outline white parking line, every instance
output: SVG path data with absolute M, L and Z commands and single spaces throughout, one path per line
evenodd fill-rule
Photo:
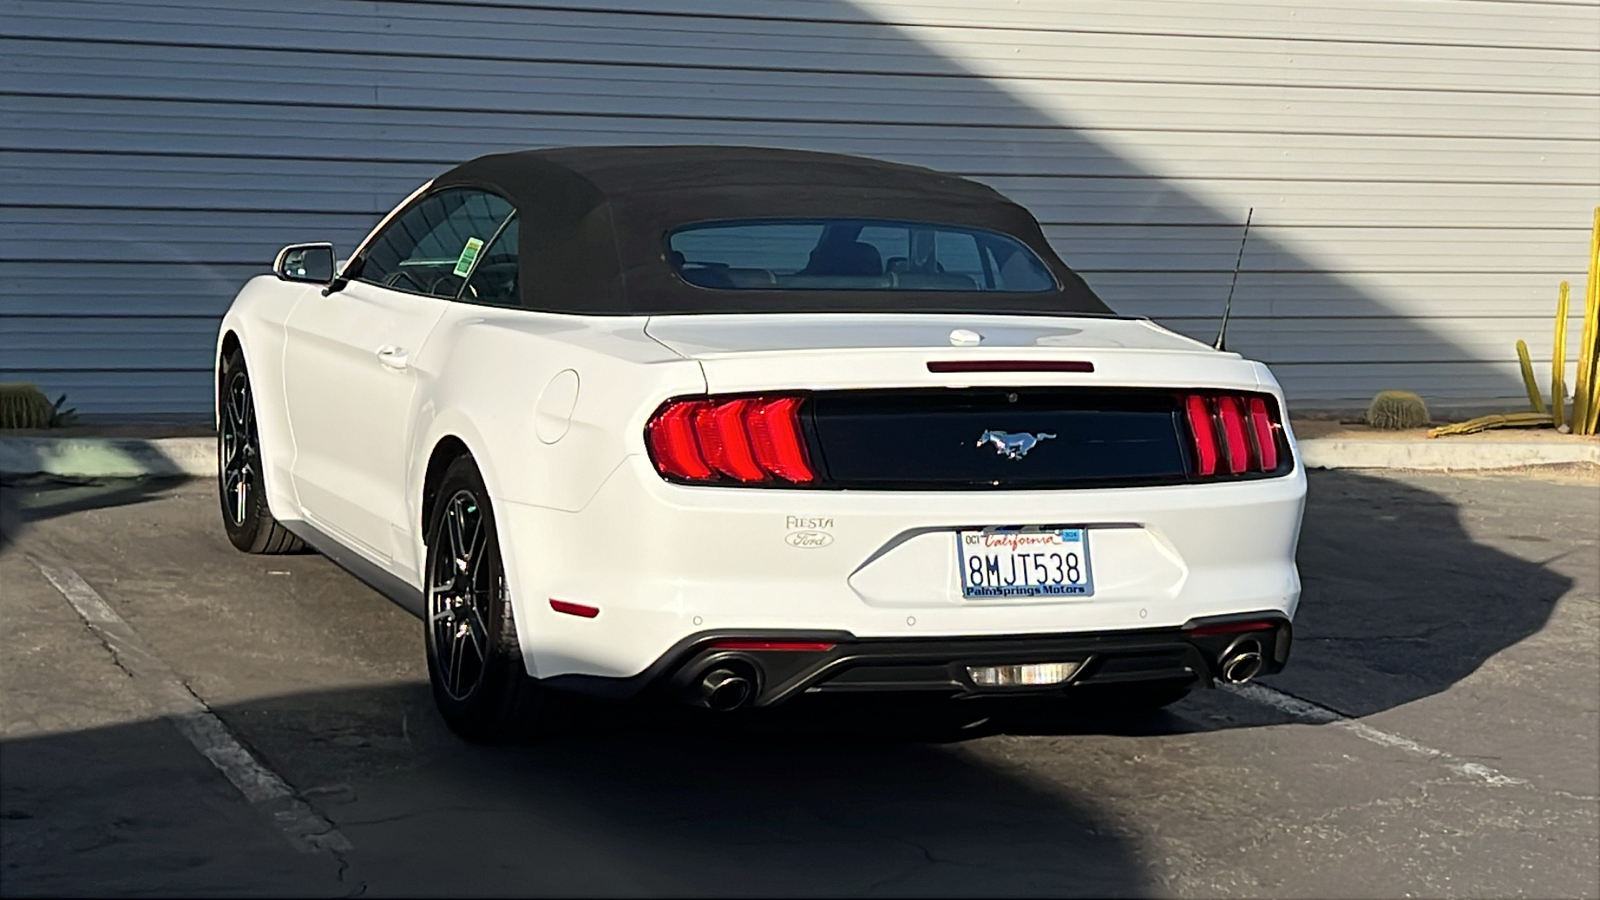
M 1462 760 L 1450 754 L 1421 744 L 1408 738 L 1379 730 L 1328 708 L 1258 684 L 1229 685 L 1221 684 L 1221 688 L 1235 695 L 1279 710 L 1309 724 L 1326 724 L 1342 728 L 1369 742 L 1401 750 L 1411 755 L 1439 763 L 1449 770 L 1475 778 L 1495 786 L 1527 784 L 1526 780 L 1509 777 L 1481 764 Z
M 256 807 L 280 828 L 296 848 L 306 852 L 343 852 L 352 849 L 349 841 L 326 819 L 295 795 L 290 786 L 249 752 L 224 724 L 161 659 L 148 650 L 141 637 L 71 568 L 46 564 L 30 556 L 30 560 L 62 595 L 109 650 L 115 663 L 125 670 L 158 711 Z

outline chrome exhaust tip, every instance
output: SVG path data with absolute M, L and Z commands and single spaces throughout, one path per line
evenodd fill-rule
M 693 693 L 692 702 L 704 708 L 720 712 L 729 712 L 747 705 L 754 697 L 756 690 L 756 680 L 753 672 L 740 672 L 741 667 L 721 665 L 714 667 L 700 679 Z
M 1255 638 L 1247 637 L 1235 641 L 1219 658 L 1220 681 L 1230 684 L 1242 684 L 1252 679 L 1261 672 L 1264 664 L 1262 644 Z

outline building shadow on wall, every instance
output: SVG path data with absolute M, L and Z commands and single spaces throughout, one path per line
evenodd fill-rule
M 73 39 L 96 55 L 99 68 L 126 66 L 129 81 L 51 78 L 41 114 L 133 119 L 152 124 L 110 140 L 94 129 L 43 131 L 22 144 L 127 168 L 131 195 L 162 207 L 146 240 L 165 235 L 190 263 L 159 275 L 183 315 L 216 319 L 231 298 L 216 292 L 217 278 L 262 270 L 282 244 L 328 238 L 347 251 L 372 222 L 425 178 L 479 153 L 538 146 L 608 143 L 738 143 L 851 152 L 922 164 L 987 180 L 1032 206 L 1061 252 L 1115 307 L 1208 340 L 1214 336 L 1250 197 L 1226 209 L 1115 148 L 1103 131 L 1040 108 L 1002 78 L 982 76 L 904 27 L 876 20 L 869 6 L 840 0 L 687 8 L 642 7 L 640 12 L 414 3 L 331 7 L 306 0 L 270 4 L 240 0 L 225 6 L 227 23 L 151 7 L 143 14 L 162 18 L 159 39 L 130 38 L 111 21 L 73 20 Z M 1514 396 L 1515 378 L 1259 229 L 1250 236 L 1231 332 L 1235 350 L 1273 363 L 1292 397 L 1366 400 L 1375 390 L 1422 378 L 1461 397 Z M 70 263 L 84 246 L 106 255 L 87 264 L 82 274 L 121 284 L 153 255 L 149 245 L 127 259 L 126 227 L 58 186 L 28 183 L 14 189 L 29 205 L 77 209 L 85 222 L 66 240 L 34 211 L 22 216 L 8 265 Z M 193 384 L 178 396 L 166 388 L 138 401 L 200 411 L 209 401 L 210 344 L 196 340 L 178 353 L 159 342 L 108 363 L 107 384 L 181 370 Z M 14 354 L 0 376 L 47 383 L 73 365 L 71 354 Z M 18 315 L 62 316 L 105 305 L 87 290 L 82 298 L 18 299 Z M 223 66 L 228 76 L 204 80 L 168 73 L 150 59 L 189 67 Z M 26 39 L 38 25 L 23 22 L 19 52 L 59 53 L 66 43 Z M 1063 97 L 1104 81 L 1085 67 L 1058 83 Z M 1065 59 L 1085 34 L 1044 31 Z M 161 165 L 192 169 L 181 186 L 147 173 Z M 73 394 L 92 413 L 94 391 L 78 374 Z M 1177 123 L 1138 126 L 1179 136 L 1193 127 Z M 186 122 L 182 148 L 158 126 Z M 1408 138 L 1391 134 L 1383 146 L 1405 149 Z M 296 88 L 285 101 L 273 73 Z M 1207 50 L 1207 37 L 1172 37 Z M 1278 134 L 1259 124 L 1264 143 Z

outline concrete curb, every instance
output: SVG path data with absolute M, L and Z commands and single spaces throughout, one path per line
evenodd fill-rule
M 208 436 L 152 439 L 76 437 L 0 437 L 0 474 L 13 476 L 41 474 L 81 478 L 164 476 L 214 477 L 216 473 L 215 439 Z M 1301 459 L 1307 468 L 1341 469 L 1346 468 L 1451 470 L 1497 469 L 1539 465 L 1585 463 L 1600 465 L 1600 442 L 1583 440 L 1564 441 L 1472 440 L 1374 440 L 1335 438 L 1319 438 L 1299 441 Z
M 1368 440 L 1329 437 L 1299 441 L 1302 462 L 1308 468 L 1341 469 L 1359 468 L 1433 470 L 1481 470 L 1543 465 L 1585 463 L 1600 464 L 1600 442 L 1584 440 L 1561 441 L 1424 439 L 1420 440 Z
M 155 439 L 74 437 L 70 438 L 31 437 L 0 437 L 0 475 L 27 475 L 44 474 L 65 477 L 92 478 L 164 476 L 214 477 L 217 471 L 215 438 L 209 437 L 159 438 Z

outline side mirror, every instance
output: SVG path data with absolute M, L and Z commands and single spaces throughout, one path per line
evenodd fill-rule
M 333 281 L 335 272 L 335 258 L 333 244 L 326 242 L 289 245 L 277 255 L 273 267 L 274 274 L 281 280 L 295 282 L 326 285 Z

